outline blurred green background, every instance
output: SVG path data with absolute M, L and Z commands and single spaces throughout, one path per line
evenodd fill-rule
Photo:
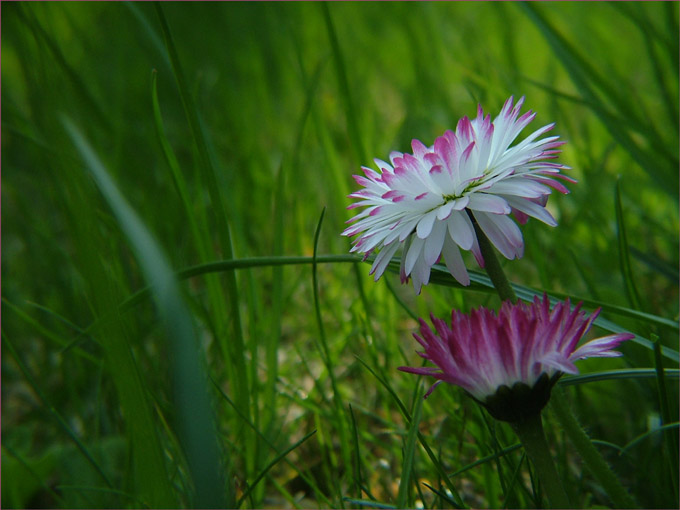
M 446 508 L 457 502 L 479 507 L 541 506 L 529 478 L 517 476 L 519 450 L 459 473 L 460 468 L 515 443 L 510 429 L 494 424 L 456 389 L 437 390 L 424 404 L 420 430 L 438 462 L 419 448 L 407 471 L 403 450 L 410 424 L 394 400 L 397 395 L 410 410 L 418 398 L 415 378 L 396 371 L 396 366 L 415 362 L 414 317 L 500 303 L 487 288 L 461 289 L 444 275 L 416 298 L 392 271 L 374 284 L 367 264 L 336 261 L 317 264 L 317 298 L 310 262 L 283 266 L 279 256 L 313 256 L 316 226 L 325 207 L 317 253 L 345 256 L 351 241 L 341 236 L 356 172 L 393 150 L 408 151 L 413 137 L 429 145 L 463 115 L 475 115 L 478 102 L 494 117 L 510 94 L 538 114 L 529 130 L 556 121 L 555 133 L 567 141 L 560 159 L 578 181 L 567 196 L 552 196 L 548 206 L 560 224 L 554 229 L 533 220 L 522 228 L 527 248 L 523 259 L 504 263 L 512 283 L 607 304 L 602 316 L 643 339 L 659 336 L 666 368 L 677 369 L 678 311 L 678 2 L 555 3 L 457 2 L 239 3 L 164 3 L 161 8 L 173 39 L 169 44 L 154 3 L 12 2 L 2 4 L 2 502 L 5 507 L 133 507 L 152 506 L 333 507 L 359 505 L 350 499 Z M 677 507 L 677 379 L 669 380 L 663 396 L 652 370 L 661 366 L 649 346 L 628 342 L 623 359 L 582 362 L 581 371 L 651 369 L 652 376 L 573 385 L 566 390 L 586 428 L 642 507 Z M 109 200 L 84 147 L 88 146 L 175 271 L 199 265 L 201 274 L 181 279 L 182 306 L 164 309 L 162 292 L 130 302 L 129 297 L 152 281 L 146 267 L 165 268 L 155 252 L 135 246 L 132 225 Z M 547 416 L 549 433 L 569 490 L 582 506 L 605 507 L 611 504 Z M 200 381 L 186 392 L 208 398 L 214 422 L 197 399 L 182 396 L 183 381 Z M 218 466 L 221 475 L 202 489 L 199 465 Z M 204 266 L 230 257 L 245 260 L 240 268 Z M 191 333 L 179 334 L 167 316 L 189 321 Z M 191 441 L 208 431 L 216 449 Z M 671 434 L 651 433 L 669 422 Z M 646 437 L 623 452 L 622 447 L 645 433 Z

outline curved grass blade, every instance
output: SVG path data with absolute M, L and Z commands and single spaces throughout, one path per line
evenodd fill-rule
M 657 377 L 656 370 L 647 368 L 634 368 L 632 369 L 610 370 L 570 376 L 560 378 L 557 384 L 561 386 L 568 386 L 607 380 L 632 379 L 651 379 Z M 664 369 L 665 376 L 674 379 L 680 379 L 680 369 Z
M 180 197 L 194 238 L 200 246 L 204 244 L 200 242 L 203 238 L 200 234 L 191 202 L 189 191 L 178 161 L 172 148 L 167 138 L 165 131 L 158 98 L 157 85 L 157 72 L 154 68 L 152 72 L 152 81 L 151 85 L 152 99 L 152 103 L 155 125 L 157 136 L 167 163 L 170 169 L 176 191 Z
M 680 271 L 678 270 L 678 266 L 659 259 L 659 257 L 641 251 L 633 246 L 629 246 L 629 250 L 631 255 L 654 271 L 664 276 L 671 282 L 676 285 L 679 279 L 680 281 Z
M 436 489 L 428 483 L 424 482 L 422 484 L 435 494 L 440 497 L 442 501 L 451 506 L 451 508 L 460 508 L 455 501 L 454 501 L 444 492 Z
M 670 431 L 680 428 L 680 422 L 673 422 L 654 429 L 646 432 L 638 436 L 623 447 L 619 450 L 619 455 L 623 455 L 627 453 L 627 450 L 629 450 L 643 441 L 649 437 L 654 435 L 658 433 Z
M 223 481 L 220 474 L 222 470 L 217 454 L 219 450 L 205 379 L 199 355 L 198 345 L 190 315 L 183 301 L 172 270 L 164 254 L 135 212 L 120 193 L 102 163 L 80 131 L 68 118 L 64 117 L 63 121 L 68 133 L 105 199 L 116 217 L 138 260 L 145 278 L 149 283 L 162 322 L 165 327 L 170 344 L 171 361 L 180 440 L 185 451 L 196 492 L 195 501 L 196 506 L 206 508 L 223 506 Z
M 220 261 L 196 265 L 177 272 L 177 278 L 184 279 L 210 273 L 265 266 L 300 265 L 316 263 L 354 263 L 364 261 L 360 255 L 345 254 L 347 255 L 317 255 L 316 258 L 303 256 L 257 257 Z M 549 298 L 553 305 L 559 301 L 568 298 L 574 303 L 582 302 L 587 307 L 600 308 L 604 311 L 640 320 L 650 324 L 670 328 L 675 331 L 680 330 L 678 322 L 651 314 L 590 299 L 558 292 L 550 291 Z M 490 280 L 484 273 L 474 270 L 468 270 L 472 285 L 464 287 L 454 280 L 444 266 L 433 265 L 431 283 L 481 292 L 495 292 Z M 519 298 L 531 302 L 535 296 L 541 297 L 544 291 L 512 283 L 512 287 Z M 142 288 L 120 304 L 121 311 L 127 310 L 149 296 L 149 288 Z M 599 315 L 594 324 L 614 333 L 625 332 L 625 329 Z M 677 362 L 679 356 L 679 352 L 662 345 L 662 355 Z M 633 341 L 653 350 L 652 342 L 638 335 Z M 388 267 L 391 271 L 398 272 L 399 261 L 392 261 Z M 88 332 L 92 325 L 84 330 Z M 370 257 L 367 262 L 372 262 Z

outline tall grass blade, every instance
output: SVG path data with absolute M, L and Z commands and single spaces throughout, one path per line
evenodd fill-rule
M 193 237 L 196 241 L 199 247 L 203 247 L 205 243 L 199 229 L 194 213 L 190 195 L 186 181 L 174 152 L 167 138 L 165 131 L 158 98 L 157 85 L 157 72 L 154 68 L 152 72 L 151 89 L 152 103 L 156 133 L 167 163 L 171 171 L 172 179 L 173 183 L 182 203 Z M 201 249 L 202 255 L 205 250 Z
M 354 413 L 351 404 L 349 406 L 349 411 L 351 419 L 353 442 L 354 455 L 353 472 L 354 483 L 357 496 L 357 498 L 361 498 L 362 494 L 363 484 L 362 466 L 363 464 L 359 441 L 359 433 Z M 370 488 L 366 486 L 365 490 L 370 495 Z
M 367 161 L 367 154 L 360 131 L 355 108 L 350 89 L 345 62 L 343 56 L 332 19 L 328 2 L 322 2 L 320 6 L 322 10 L 326 27 L 330 41 L 340 92 L 344 102 L 350 141 L 353 145 L 353 149 L 359 160 L 363 162 Z
M 397 508 L 403 508 L 411 507 L 409 498 L 411 483 L 411 476 L 413 468 L 415 451 L 416 440 L 418 433 L 418 428 L 421 420 L 423 400 L 421 390 L 416 394 L 415 401 L 415 409 L 410 422 L 408 434 L 404 445 L 403 454 L 402 470 L 400 478 L 400 482 L 397 499 Z
M 618 248 L 621 272 L 628 299 L 632 307 L 637 310 L 641 310 L 641 305 L 638 291 L 635 285 L 633 274 L 630 262 L 630 258 L 622 205 L 621 201 L 620 178 L 618 178 L 615 187 L 615 203 L 617 231 Z
M 317 256 L 318 244 L 325 211 L 325 206 L 321 213 L 314 235 L 314 247 L 312 269 L 312 278 L 314 305 L 317 323 L 319 330 L 319 349 L 330 378 L 333 394 L 334 414 L 336 426 L 339 430 L 341 450 L 344 464 L 349 468 L 351 464 L 350 443 L 348 427 L 345 416 L 336 377 L 329 350 L 323 320 L 321 314 L 316 258 Z
M 199 347 L 190 315 L 184 304 L 172 270 L 164 254 L 135 212 L 120 193 L 102 163 L 80 131 L 68 118 L 64 118 L 64 124 L 72 140 L 106 201 L 114 213 L 134 252 L 146 279 L 150 284 L 156 305 L 170 343 L 171 363 L 180 441 L 184 449 L 195 490 L 194 504 L 200 508 L 223 507 L 224 499 L 224 481 L 221 476 L 222 467 L 218 458 L 219 447 L 206 385 L 206 380 L 199 354 Z

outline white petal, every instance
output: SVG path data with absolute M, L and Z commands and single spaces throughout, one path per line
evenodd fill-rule
M 420 285 L 427 285 L 429 282 L 431 266 L 427 264 L 424 258 L 424 254 L 422 252 L 415 265 L 412 274 L 413 279 L 414 277 L 414 285 L 418 283 L 417 293 L 420 294 Z
M 414 234 L 411 238 L 410 248 L 409 246 L 407 255 L 406 253 L 405 266 L 405 274 L 407 275 L 411 274 L 414 266 L 421 252 L 425 242 L 424 240 L 415 235 Z
M 449 272 L 457 281 L 463 285 L 468 286 L 470 282 L 469 276 L 457 245 L 450 239 L 446 237 L 444 244 L 442 253 L 443 253 L 446 266 Z
M 546 194 L 550 194 L 551 190 L 547 187 L 532 179 L 524 177 L 522 178 L 508 178 L 502 181 L 494 183 L 492 187 L 488 189 L 488 192 L 503 195 L 511 195 L 529 198 L 537 198 Z
M 520 258 L 523 254 L 523 241 L 521 232 L 518 226 L 510 219 L 504 215 L 497 215 L 480 212 L 472 212 L 480 227 L 497 249 L 508 259 Z
M 442 206 L 438 208 L 437 215 L 437 219 L 439 220 L 443 220 L 447 218 L 451 213 L 451 212 L 456 204 L 455 200 L 448 202 Z
M 462 211 L 463 212 L 454 211 L 447 221 L 448 229 L 450 237 L 454 241 L 464 250 L 469 250 L 472 246 L 475 234 L 473 226 L 466 212 Z
M 425 239 L 430 233 L 437 215 L 438 211 L 436 209 L 426 214 L 425 214 L 419 222 L 416 229 L 417 235 L 420 239 Z
M 393 256 L 396 252 L 401 243 L 394 241 L 393 243 L 384 247 L 377 256 L 373 264 L 370 272 L 375 274 L 374 279 L 377 281 L 382 275 L 386 269 Z
M 442 248 L 446 234 L 446 223 L 437 220 L 434 225 L 430 234 L 425 241 L 424 254 L 424 258 L 426 263 L 431 266 L 435 263 L 441 254 Z
M 515 197 L 505 197 L 509 205 L 514 208 L 551 226 L 557 226 L 557 222 L 549 212 L 543 207 L 529 200 Z
M 498 196 L 484 193 L 472 193 L 469 197 L 470 201 L 468 207 L 473 210 L 488 212 L 496 214 L 509 214 L 511 210 L 506 201 L 502 198 Z

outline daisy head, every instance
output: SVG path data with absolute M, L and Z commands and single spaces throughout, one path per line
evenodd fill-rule
M 481 307 L 466 314 L 453 310 L 450 323 L 431 317 L 434 330 L 421 319 L 420 335 L 413 335 L 425 350 L 417 354 L 433 363 L 435 367 L 398 367 L 401 371 L 434 377 L 438 380 L 427 393 L 426 398 L 439 383 L 445 382 L 462 387 L 472 397 L 486 407 L 495 418 L 513 422 L 540 411 L 548 401 L 551 389 L 563 373 L 576 374 L 578 370 L 574 363 L 578 360 L 591 357 L 614 357 L 622 354 L 613 350 L 624 341 L 634 338 L 633 334 L 621 333 L 591 340 L 577 347 L 580 340 L 588 332 L 600 309 L 588 317 L 578 304 L 572 311 L 569 300 L 558 303 L 551 311 L 548 298 L 545 294 L 542 300 L 535 296 L 532 304 L 504 302 L 498 313 Z
M 498 250 L 509 259 L 522 257 L 524 249 L 522 234 L 516 223 L 509 216 L 511 212 L 521 224 L 531 216 L 553 227 L 558 223 L 544 207 L 553 188 L 562 193 L 569 192 L 557 178 L 575 182 L 559 172 L 569 167 L 549 160 L 555 159 L 563 142 L 556 136 L 541 137 L 553 128 L 554 124 L 544 126 L 513 145 L 519 134 L 536 116 L 531 110 L 519 116 L 524 97 L 514 104 L 512 96 L 505 103 L 498 116 L 492 121 L 479 105 L 476 118 L 462 117 L 454 131 L 447 131 L 429 147 L 417 140 L 412 141 L 412 154 L 396 152 L 390 153 L 390 163 L 375 158 L 378 171 L 362 166 L 365 176 L 353 176 L 362 189 L 348 195 L 359 200 L 348 208 L 365 207 L 347 223 L 354 223 L 342 233 L 347 236 L 358 235 L 351 250 L 369 255 L 378 250 L 371 272 L 378 280 L 393 257 L 401 247 L 401 275 L 403 283 L 411 277 L 417 293 L 429 280 L 431 267 L 442 258 L 450 274 L 463 285 L 469 285 L 470 281 L 460 250 L 470 250 L 482 268 L 484 264 L 473 225 L 474 221 Z

